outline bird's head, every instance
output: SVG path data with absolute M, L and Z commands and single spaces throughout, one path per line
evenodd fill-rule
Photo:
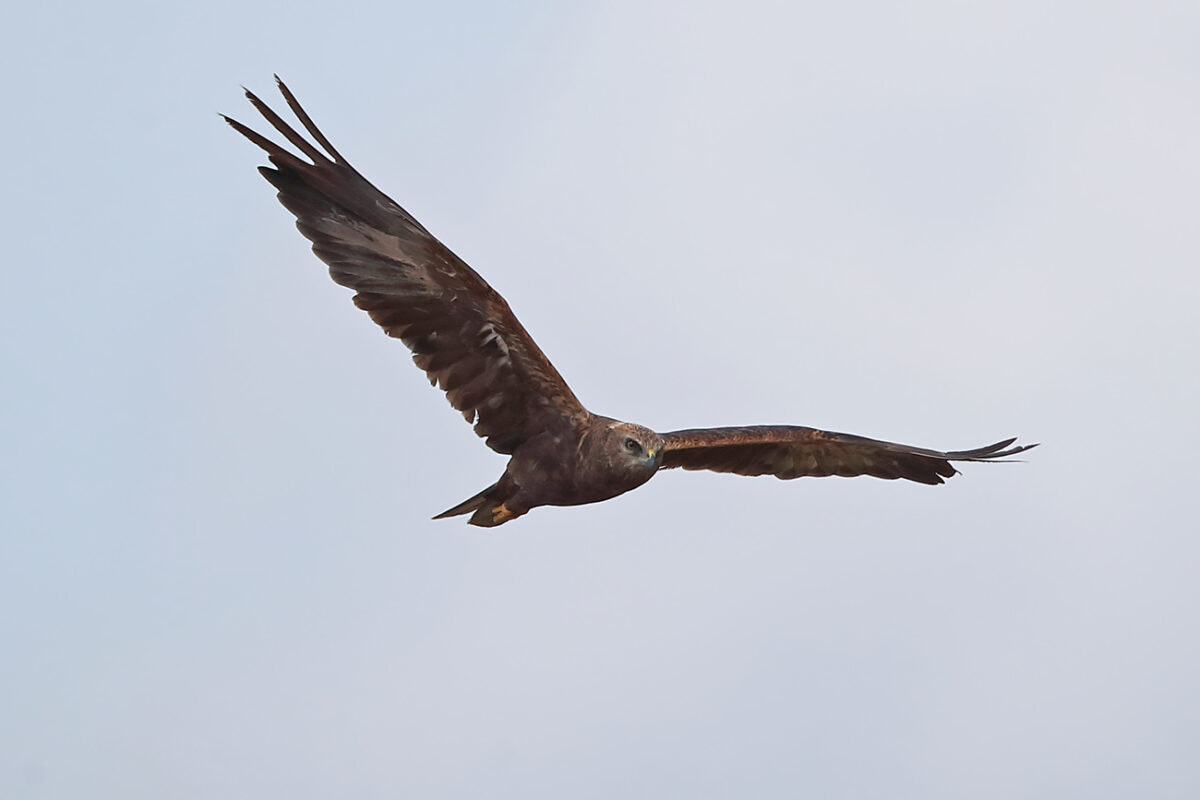
M 608 425 L 607 450 L 612 456 L 614 463 L 622 466 L 629 471 L 639 474 L 644 473 L 648 476 L 654 473 L 662 462 L 663 439 L 656 433 L 645 427 L 631 423 L 614 421 Z

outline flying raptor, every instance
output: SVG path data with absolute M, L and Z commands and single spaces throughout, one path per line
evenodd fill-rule
M 790 479 L 805 476 L 870 476 L 936 485 L 958 472 L 949 462 L 992 461 L 1023 452 L 1037 445 L 1014 445 L 1015 438 L 971 450 L 943 452 L 799 426 L 761 426 L 682 430 L 664 433 L 591 413 L 583 406 L 498 293 L 481 276 L 432 235 L 417 220 L 358 173 L 327 140 L 277 75 L 278 89 L 312 141 L 299 133 L 250 91 L 245 95 L 271 126 L 308 160 L 296 155 L 235 120 L 223 117 L 232 127 L 266 152 L 273 167 L 259 168 L 331 274 L 334 281 L 357 292 L 352 300 L 388 334 L 408 346 L 416 363 L 493 450 L 511 457 L 499 481 L 434 518 L 470 514 L 470 525 L 497 526 L 544 505 L 577 505 L 607 500 L 644 484 L 660 469 L 681 468 Z

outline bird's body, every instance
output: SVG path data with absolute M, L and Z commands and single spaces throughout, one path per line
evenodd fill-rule
M 444 517 L 473 512 L 471 523 L 478 525 L 498 524 L 521 515 L 535 507 L 545 505 L 565 506 L 586 504 L 607 500 L 631 490 L 649 481 L 661 466 L 662 438 L 644 427 L 589 414 L 590 418 L 578 437 L 547 431 L 533 436 L 514 451 L 504 474 L 498 482 L 474 497 L 437 516 Z
M 319 131 L 284 84 L 278 83 L 284 98 L 320 150 L 248 91 L 246 96 L 272 126 L 310 160 L 304 160 L 227 116 L 227 122 L 266 152 L 274 167 L 259 170 L 278 190 L 281 203 L 296 216 L 298 229 L 312 241 L 315 254 L 328 264 L 333 280 L 356 291 L 354 302 L 391 336 L 402 339 L 413 358 L 494 451 L 511 456 L 506 470 L 496 483 L 437 517 L 471 514 L 471 525 L 497 526 L 542 505 L 577 505 L 607 500 L 644 484 L 661 468 L 701 469 L 789 479 L 802 476 L 863 475 L 936 484 L 957 473 L 950 461 L 992 461 L 1027 450 L 1036 445 L 1013 446 L 1014 439 L 967 451 L 942 452 L 796 426 L 760 426 L 687 430 L 661 434 L 641 426 L 596 415 L 585 409 L 500 296 L 486 281 L 427 231 L 418 221 L 354 170 Z

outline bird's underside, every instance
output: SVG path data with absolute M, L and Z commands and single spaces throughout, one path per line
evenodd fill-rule
M 311 139 L 305 138 L 249 91 L 245 95 L 273 128 L 308 160 L 303 159 L 227 116 L 225 121 L 266 152 L 274 168 L 260 167 L 261 174 L 278 189 L 279 200 L 296 218 L 297 227 L 313 244 L 314 253 L 329 266 L 332 280 L 355 291 L 354 301 L 390 336 L 403 340 L 418 365 L 494 451 L 511 456 L 498 482 L 436 518 L 469 514 L 471 525 L 497 526 L 542 505 L 575 505 L 606 500 L 643 484 L 660 469 L 676 468 L 791 478 L 864 475 L 938 485 L 958 472 L 950 462 L 995 461 L 1029 450 L 1037 445 L 1015 445 L 1015 438 L 973 450 L 943 452 L 799 426 L 758 426 L 683 430 L 665 433 L 595 415 L 585 409 L 500 296 L 480 275 L 429 233 L 415 218 L 362 177 L 329 143 L 279 78 L 278 89 Z

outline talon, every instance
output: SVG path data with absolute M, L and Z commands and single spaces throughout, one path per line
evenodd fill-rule
M 508 509 L 505 503 L 501 503 L 501 504 L 492 509 L 492 519 L 493 523 L 500 523 L 517 516 L 515 513 Z

